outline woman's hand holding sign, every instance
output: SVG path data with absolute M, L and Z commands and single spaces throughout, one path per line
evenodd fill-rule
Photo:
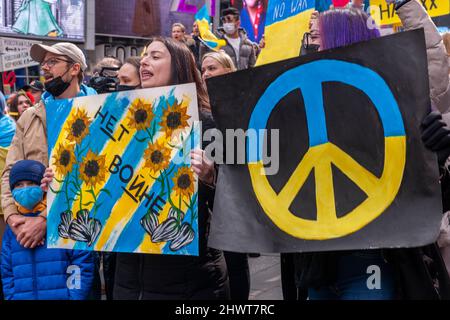
M 191 161 L 192 169 L 197 175 L 201 181 L 211 186 L 215 185 L 215 169 L 214 162 L 208 159 L 205 155 L 204 150 L 198 149 L 191 151 Z

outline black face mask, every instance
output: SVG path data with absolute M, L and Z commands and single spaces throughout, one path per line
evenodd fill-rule
M 301 51 L 300 54 L 301 56 L 305 55 L 319 51 L 320 45 L 310 43 L 311 39 L 311 33 L 309 32 L 305 32 L 302 41 Z
M 135 86 L 122 85 L 118 85 L 117 87 L 117 91 L 128 91 L 138 89 L 140 86 L 139 85 Z
M 64 93 L 70 85 L 70 82 L 65 82 L 63 81 L 61 76 L 58 77 L 53 79 L 47 82 L 45 82 L 44 87 L 45 85 L 45 90 L 50 93 L 53 97 L 58 97 Z
M 302 46 L 301 53 L 302 56 L 305 55 L 312 53 L 317 52 L 319 51 L 320 45 L 314 44 L 310 44 L 307 46 Z
M 54 97 L 58 97 L 64 93 L 70 85 L 71 81 L 67 82 L 66 83 L 63 79 L 62 81 L 62 76 L 64 76 L 70 71 L 70 67 L 74 64 L 72 63 L 64 74 L 51 80 L 44 83 L 45 89 L 48 92 Z

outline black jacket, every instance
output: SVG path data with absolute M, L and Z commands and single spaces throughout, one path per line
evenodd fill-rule
M 225 299 L 229 298 L 228 278 L 223 252 L 207 247 L 207 239 L 209 232 L 209 224 L 215 190 L 199 182 L 198 193 L 199 257 L 146 254 L 136 254 L 118 253 L 117 259 L 114 294 L 114 299 L 125 300 L 135 300 L 139 299 L 154 300 L 196 300 Z M 203 131 L 214 126 L 210 115 L 201 115 Z
M 392 249 L 382 249 L 382 254 L 387 263 L 392 267 L 394 275 L 394 280 L 397 299 L 406 299 L 435 300 L 439 299 L 446 300 L 450 299 L 450 280 L 438 247 L 435 243 L 424 247 Z M 309 288 L 318 288 L 331 285 L 335 282 L 338 262 L 339 257 L 349 252 L 316 252 L 296 254 L 295 258 L 296 282 L 297 286 L 302 289 Z

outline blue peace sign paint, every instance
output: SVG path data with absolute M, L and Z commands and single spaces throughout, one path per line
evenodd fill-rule
M 321 145 L 329 142 L 328 138 L 325 111 L 323 103 L 323 95 L 322 84 L 328 82 L 340 82 L 354 87 L 365 93 L 370 99 L 376 108 L 382 123 L 385 137 L 405 136 L 405 129 L 400 109 L 388 85 L 382 77 L 369 68 L 353 63 L 335 60 L 318 60 L 294 68 L 284 73 L 273 82 L 269 86 L 260 98 L 254 109 L 249 122 L 248 129 L 259 130 L 266 129 L 268 120 L 272 112 L 281 99 L 294 90 L 300 89 L 304 100 L 309 136 L 310 147 Z M 249 137 L 247 141 L 247 161 L 250 163 L 262 160 L 263 146 L 264 140 L 259 136 L 254 138 Z M 252 152 L 255 147 L 258 152 Z

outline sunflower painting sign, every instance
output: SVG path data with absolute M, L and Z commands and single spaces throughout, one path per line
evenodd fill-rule
M 87 250 L 184 255 L 198 255 L 198 231 L 197 182 L 190 165 L 190 150 L 200 147 L 200 128 L 198 118 L 197 97 L 194 83 L 170 87 L 146 89 L 56 101 L 46 106 L 48 127 L 49 161 L 55 175 L 48 194 L 49 205 L 47 239 L 49 247 Z

